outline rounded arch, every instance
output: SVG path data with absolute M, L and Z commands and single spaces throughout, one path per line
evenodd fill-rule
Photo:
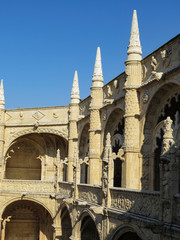
M 142 188 L 146 190 L 150 189 L 159 191 L 160 187 L 160 172 L 159 167 L 161 150 L 163 134 L 162 128 L 163 122 L 169 115 L 175 124 L 178 117 L 176 116 L 180 114 L 180 86 L 174 83 L 166 83 L 157 90 L 152 97 L 149 103 L 146 114 L 143 133 L 144 137 L 143 144 L 141 150 L 143 157 L 143 164 L 142 168 L 143 172 L 142 177 Z
M 53 226 L 52 228 L 53 221 L 52 217 L 49 212 L 43 206 L 38 203 L 37 202 L 26 199 L 21 199 L 12 202 L 5 207 L 2 214 L 2 228 L 1 233 L 4 237 L 5 240 L 9 240 L 14 238 L 14 236 L 24 239 L 41 239 L 43 235 L 44 236 L 45 236 L 47 240 L 48 240 L 52 239 L 53 235 Z
M 61 160 L 67 156 L 68 145 L 67 141 L 63 138 L 57 135 L 48 133 L 39 133 L 33 132 L 32 134 L 28 134 L 21 136 L 17 138 L 12 142 L 11 142 L 10 146 L 6 152 L 5 159 L 5 169 L 4 178 L 11 179 L 36 180 L 54 180 L 55 172 L 57 171 L 56 167 L 57 155 L 58 150 L 60 150 L 60 154 Z M 54 174 L 48 175 L 48 169 L 54 169 Z M 63 173 L 63 166 L 61 170 Z
M 28 197 L 27 197 L 24 199 L 35 203 L 36 203 L 40 205 L 45 209 L 46 209 L 49 214 L 50 214 L 50 215 L 52 219 L 54 215 L 53 213 L 47 206 L 47 205 L 40 201 L 36 199 Z M 0 216 L 2 216 L 3 213 L 7 206 L 14 202 L 16 202 L 22 200 L 22 198 L 20 197 L 16 197 L 11 199 L 10 200 L 5 202 L 5 203 L 2 207 L 0 212 Z
M 146 237 L 143 232 L 139 229 L 140 228 L 132 224 L 124 224 L 120 226 L 115 229 L 110 236 L 108 236 L 107 240 L 130 240 L 128 239 L 135 240 L 143 240 L 147 239 L 147 235 Z
M 63 138 L 67 141 L 68 141 L 68 134 L 64 131 L 60 131 L 55 129 L 49 128 L 39 128 L 35 130 L 33 129 L 25 129 L 21 131 L 19 131 L 15 133 L 10 137 L 8 142 L 8 146 L 10 146 L 13 141 L 18 138 L 25 135 L 36 133 L 46 133 L 53 134 L 59 136 Z

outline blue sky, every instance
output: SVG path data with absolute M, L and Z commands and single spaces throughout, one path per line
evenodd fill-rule
M 140 38 L 144 57 L 163 44 L 175 36 L 180 33 L 180 0 L 153 0 L 149 1 L 139 0 L 0 0 L 0 78 L 4 79 L 5 96 L 7 109 L 33 107 L 55 106 L 68 105 L 70 100 L 70 93 L 75 69 L 78 71 L 81 99 L 87 97 L 90 93 L 91 81 L 92 77 L 97 46 L 101 46 L 102 62 L 104 79 L 104 83 L 106 83 L 124 71 L 127 48 L 129 40 L 133 8 L 137 10 L 140 32 Z

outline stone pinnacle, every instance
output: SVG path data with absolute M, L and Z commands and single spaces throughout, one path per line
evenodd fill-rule
M 142 53 L 140 41 L 139 32 L 138 22 L 137 17 L 137 13 L 135 9 L 133 12 L 133 15 L 131 29 L 130 39 L 127 53 L 128 55 L 128 60 L 141 60 L 142 58 Z
M 100 47 L 98 47 L 97 50 L 95 63 L 94 68 L 94 72 L 92 80 L 93 82 L 92 86 L 95 87 L 102 87 L 103 85 L 103 80 L 102 67 L 101 58 Z
M 78 76 L 77 71 L 75 71 L 73 83 L 71 93 L 71 103 L 79 103 L 80 99 L 79 87 L 78 80 Z

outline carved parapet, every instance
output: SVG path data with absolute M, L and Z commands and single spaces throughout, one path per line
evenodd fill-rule
M 46 194 L 53 193 L 54 191 L 54 182 L 43 181 L 37 180 L 2 180 L 0 183 L 0 187 L 1 191 L 6 192 L 17 192 L 22 193 L 22 192 L 39 194 L 40 193 L 48 193 Z
M 64 182 L 60 182 L 59 185 L 59 190 L 58 197 L 59 195 L 62 196 L 63 198 L 66 197 L 72 197 L 72 183 Z
M 118 190 L 120 189 L 112 188 L 110 189 L 111 193 L 111 207 L 122 211 L 129 212 L 137 214 L 140 214 L 147 217 L 152 217 L 158 219 L 159 217 L 160 206 L 160 202 L 159 193 L 156 192 L 132 190 L 132 191 L 124 189 Z
M 90 202 L 97 204 L 101 204 L 102 196 L 102 194 L 101 187 L 94 186 L 87 184 L 80 184 L 78 185 L 79 195 L 79 199 L 80 199 L 89 203 L 89 202 L 92 203 Z

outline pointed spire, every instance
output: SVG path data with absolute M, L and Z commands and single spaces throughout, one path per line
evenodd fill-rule
M 128 60 L 141 60 L 142 58 L 142 48 L 140 43 L 139 32 L 137 16 L 137 13 L 135 9 L 133 12 L 133 15 L 131 29 L 130 39 L 127 53 L 128 55 Z
M 103 80 L 102 67 L 101 58 L 100 47 L 98 47 L 97 50 L 95 63 L 94 68 L 94 72 L 92 80 L 93 81 L 92 86 L 95 87 L 102 87 L 103 85 Z
M 77 71 L 75 71 L 73 83 L 71 93 L 71 103 L 79 103 L 80 99 L 79 87 L 78 80 L 78 76 Z
M 1 79 L 0 90 L 0 109 L 4 109 L 5 104 L 4 91 L 3 83 L 3 79 Z

